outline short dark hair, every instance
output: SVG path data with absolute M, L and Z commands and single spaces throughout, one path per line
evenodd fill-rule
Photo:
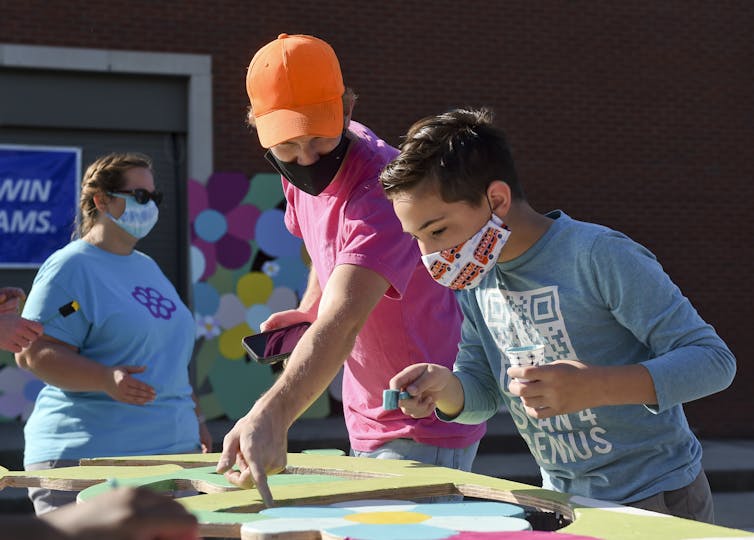
M 517 178 L 514 162 L 504 132 L 493 124 L 494 114 L 488 108 L 475 109 L 457 109 L 435 116 L 426 117 L 412 125 L 400 147 L 400 154 L 385 167 L 379 177 L 388 198 L 413 189 L 428 180 L 437 184 L 441 198 L 446 202 L 464 201 L 476 206 L 482 201 L 491 182 L 499 179 L 509 185 L 514 199 L 525 199 L 524 191 Z

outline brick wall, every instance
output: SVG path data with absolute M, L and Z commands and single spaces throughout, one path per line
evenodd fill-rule
M 369 2 L 283 0 L 278 2 L 110 1 L 3 1 L 0 18 L 0 42 L 11 43 L 212 54 L 213 66 L 215 170 L 266 171 L 256 139 L 244 128 L 245 70 L 253 51 L 282 32 L 315 34 L 329 41 L 339 55 L 346 80 L 360 96 L 354 116 L 394 145 L 414 119 L 458 105 L 486 105 L 495 109 L 512 142 L 519 169 L 533 206 L 542 211 L 560 207 L 576 218 L 599 222 L 623 231 L 655 252 L 673 279 L 729 344 L 739 359 L 739 373 L 730 390 L 687 406 L 691 423 L 702 435 L 754 436 L 754 407 L 750 406 L 754 369 L 746 361 L 754 355 L 748 307 L 754 299 L 751 274 L 753 254 L 748 210 L 753 201 L 754 149 L 754 2 L 681 0 L 618 2 L 437 1 Z

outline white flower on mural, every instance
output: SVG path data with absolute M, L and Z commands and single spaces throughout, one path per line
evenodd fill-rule
M 268 261 L 262 264 L 262 272 L 271 277 L 275 277 L 280 271 L 280 266 L 278 262 L 272 261 Z
M 222 329 L 218 323 L 212 315 L 202 315 L 196 314 L 196 339 L 203 338 L 207 340 L 216 338 L 222 331 Z

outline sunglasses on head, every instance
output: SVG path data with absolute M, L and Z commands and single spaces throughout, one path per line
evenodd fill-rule
M 163 197 L 163 193 L 156 190 L 151 192 L 145 189 L 139 188 L 132 190 L 118 190 L 110 192 L 112 194 L 123 194 L 132 196 L 138 204 L 147 204 L 150 199 L 154 201 L 157 206 L 161 204 Z

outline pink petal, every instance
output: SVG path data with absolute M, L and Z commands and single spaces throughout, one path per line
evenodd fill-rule
M 251 255 L 251 247 L 248 242 L 227 234 L 215 244 L 216 248 L 217 258 L 220 264 L 225 267 L 231 269 L 237 269 L 248 263 Z
M 195 180 L 189 179 L 188 186 L 188 204 L 189 218 L 190 222 L 193 222 L 197 215 L 208 206 L 208 199 L 206 190 L 204 186 Z
M 213 173 L 210 177 L 207 184 L 207 189 L 209 200 L 209 207 L 214 209 L 224 214 L 239 205 L 248 192 L 250 185 L 249 179 L 241 173 L 227 173 Z
M 209 243 L 197 237 L 192 239 L 192 244 L 201 250 L 205 258 L 205 270 L 199 279 L 200 281 L 205 280 L 212 276 L 216 270 L 216 248 L 215 244 Z
M 240 239 L 247 240 L 253 239 L 256 222 L 262 212 L 256 207 L 252 205 L 248 205 L 244 204 L 229 211 L 226 216 L 227 224 L 228 228 L 227 233 Z
M 245 318 L 245 308 L 240 300 L 233 294 L 223 294 L 220 299 L 220 304 L 215 316 L 218 323 L 223 329 L 228 329 L 244 322 Z

